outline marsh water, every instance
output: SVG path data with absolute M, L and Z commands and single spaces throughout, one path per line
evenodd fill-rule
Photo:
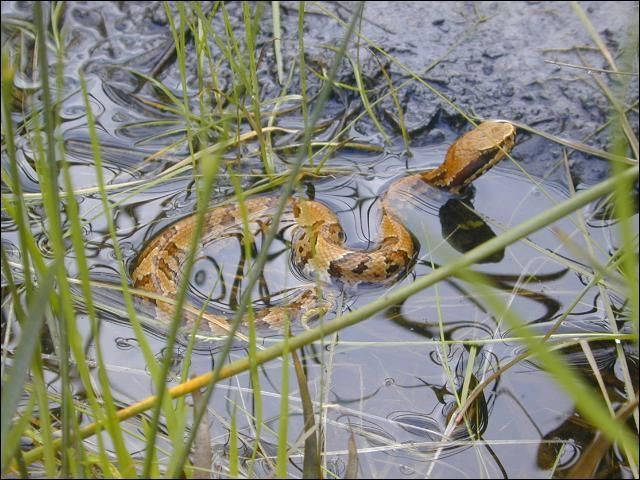
M 524 350 L 516 332 L 494 312 L 476 286 L 455 276 L 301 351 L 312 398 L 321 413 L 328 470 L 339 477 L 345 473 L 349 435 L 354 433 L 362 477 L 394 478 L 445 477 L 560 477 L 576 462 L 594 434 L 577 413 L 571 400 L 531 358 L 502 373 L 475 402 L 472 423 L 450 428 L 465 377 L 476 386 Z M 156 157 L 156 153 L 182 136 L 183 119 L 157 106 L 167 104 L 160 91 L 122 67 L 147 71 L 162 57 L 171 41 L 160 7 L 130 11 L 117 3 L 85 4 L 70 2 L 65 12 L 66 62 L 58 132 L 77 190 L 89 189 L 78 198 L 92 280 L 109 284 L 119 284 L 117 262 L 98 192 L 84 105 L 79 91 L 78 68 L 87 76 L 93 112 L 96 117 L 109 199 L 129 275 L 143 246 L 153 235 L 195 209 L 195 189 L 191 170 L 151 186 L 149 182 L 190 153 L 185 142 Z M 522 131 L 511 156 L 480 179 L 462 197 L 434 193 L 409 199 L 401 209 L 420 249 L 411 273 L 395 285 L 345 292 L 322 321 L 326 322 L 424 276 L 478 244 L 552 207 L 570 196 L 563 166 L 544 176 L 544 167 L 527 168 L 533 150 L 537 159 L 557 149 L 555 142 Z M 503 302 L 540 336 L 546 334 L 593 277 L 581 223 L 599 248 L 590 253 L 603 265 L 618 246 L 616 225 L 599 202 L 532 235 L 472 268 L 492 281 L 491 295 Z M 412 133 L 409 150 L 389 120 L 390 143 L 385 145 L 370 122 L 357 123 L 342 139 L 379 148 L 379 152 L 339 147 L 327 157 L 324 176 L 305 177 L 293 195 L 319 200 L 338 214 L 350 246 L 367 249 L 377 241 L 380 197 L 394 180 L 440 164 L 450 144 L 469 127 L 443 112 Z M 95 286 L 101 324 L 99 338 L 93 338 L 80 298 L 76 308 L 90 358 L 96 341 L 105 355 L 113 394 L 119 405 L 129 405 L 155 392 L 118 290 Z M 248 457 L 255 437 L 255 399 L 248 373 L 220 383 L 210 404 L 210 440 L 216 454 L 214 464 L 224 477 L 231 414 L 236 416 L 240 438 Z M 188 296 L 194 304 L 211 293 L 215 309 L 232 310 L 238 291 L 233 286 L 241 264 L 241 243 L 234 237 L 197 256 Z M 590 288 L 554 333 L 556 340 L 587 340 L 613 331 L 631 332 L 624 318 L 625 297 L 614 289 Z M 40 192 L 25 112 L 16 110 L 13 122 L 26 127 L 17 141 L 20 172 L 32 230 L 41 251 L 48 252 L 46 219 L 35 195 Z M 290 264 L 287 240 L 275 239 L 254 303 L 286 301 L 288 292 L 302 283 Z M 623 342 L 627 366 L 621 366 L 614 341 L 589 341 L 611 400 L 623 399 L 625 375 L 629 375 L 637 391 L 638 353 Z M 280 408 L 281 361 L 273 361 L 260 368 L 262 420 L 260 444 L 264 455 L 275 455 Z M 224 154 L 225 165 L 238 173 L 244 190 L 260 184 L 263 172 L 257 144 L 250 142 Z M 322 119 L 330 133 L 341 129 L 347 116 L 364 111 L 356 95 L 331 97 Z M 218 339 L 202 339 L 191 360 L 190 371 L 197 375 L 213 369 L 221 344 Z M 3 43 L 16 39 L 10 19 L 30 19 L 30 6 L 3 2 Z M 289 393 L 290 442 L 295 442 L 304 425 L 298 388 L 294 385 Z M 589 363 L 578 343 L 563 350 L 565 360 L 597 388 Z M 15 225 L 3 209 L 2 246 L 15 263 L 20 257 Z M 285 102 L 277 125 L 300 131 L 304 128 L 298 99 Z M 630 476 L 623 454 L 612 449 L 602 467 L 601 475 Z M 211 200 L 212 206 L 233 196 L 233 187 L 223 166 Z M 30 108 L 38 109 L 38 79 L 16 78 L 16 89 L 31 99 Z M 165 345 L 161 324 L 149 322 L 147 334 L 153 351 L 159 358 Z M 171 64 L 161 75 L 163 82 L 181 99 L 179 72 Z M 283 339 L 278 331 L 260 330 L 260 348 Z M 284 172 L 295 157 L 287 150 L 279 150 L 276 169 Z M 3 285 L 3 337 L 10 320 L 11 308 Z M 289 146 L 295 136 L 281 133 L 273 136 L 275 148 Z M 179 376 L 185 346 L 177 347 L 172 375 Z M 236 342 L 229 361 L 246 355 L 246 344 Z M 601 295 L 606 294 L 617 320 L 611 324 Z M 67 258 L 68 277 L 78 277 L 72 253 Z M 256 476 L 269 475 L 270 463 L 258 461 Z M 292 456 L 291 475 L 298 475 L 302 456 Z M 144 448 L 143 440 L 128 439 L 131 453 Z M 187 94 L 195 105 L 199 93 L 194 82 Z M 55 361 L 49 375 L 55 391 Z M 142 432 L 140 423 L 129 422 L 133 429 Z M 266 194 L 279 195 L 277 187 Z

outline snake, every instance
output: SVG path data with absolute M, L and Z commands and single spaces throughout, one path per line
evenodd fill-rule
M 509 154 L 516 141 L 516 129 L 511 123 L 499 121 L 485 121 L 456 140 L 448 149 L 444 160 L 437 168 L 405 176 L 392 182 L 381 198 L 379 239 L 373 248 L 365 250 L 349 249 L 345 244 L 345 235 L 337 215 L 322 202 L 292 197 L 288 201 L 279 224 L 291 226 L 291 260 L 297 271 L 317 285 L 332 285 L 344 288 L 356 288 L 361 285 L 389 285 L 401 279 L 410 269 L 417 253 L 414 238 L 402 222 L 397 207 L 403 196 L 428 187 L 441 189 L 456 195 Z M 196 214 L 191 214 L 176 221 L 152 237 L 137 257 L 132 274 L 134 288 L 153 294 L 145 297 L 160 318 L 171 318 L 185 261 L 189 250 L 196 223 Z M 235 203 L 214 207 L 205 212 L 203 232 L 198 247 L 203 248 L 210 243 L 242 232 L 243 220 L 247 221 L 251 235 L 267 231 L 280 199 L 277 195 L 248 198 L 242 205 Z M 317 311 L 326 312 L 327 305 L 320 297 L 317 287 L 300 288 L 300 293 L 282 304 L 268 306 L 254 313 L 255 322 L 276 329 L 284 328 L 286 318 L 290 321 Z M 229 330 L 230 315 L 207 312 L 201 313 L 193 306 L 189 305 L 181 314 L 189 326 L 198 320 L 198 329 L 219 334 Z

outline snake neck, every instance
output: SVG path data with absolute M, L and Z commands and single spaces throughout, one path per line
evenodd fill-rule
M 452 172 L 443 164 L 434 169 L 426 172 L 419 175 L 420 179 L 432 186 L 438 188 L 445 189 L 449 189 L 451 185 Z

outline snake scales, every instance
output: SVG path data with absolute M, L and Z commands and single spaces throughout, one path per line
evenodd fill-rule
M 515 144 L 515 126 L 505 122 L 485 122 L 461 137 L 449 147 L 444 162 L 436 169 L 402 178 L 392 184 L 382 198 L 380 240 L 376 248 L 368 251 L 349 250 L 344 245 L 344 233 L 336 215 L 320 202 L 292 198 L 280 223 L 292 223 L 292 260 L 297 269 L 310 279 L 350 287 L 362 284 L 390 284 L 406 274 L 416 254 L 412 236 L 398 219 L 395 208 L 402 191 L 424 188 L 425 184 L 457 193 L 501 160 Z M 190 215 L 180 220 L 158 233 L 144 248 L 138 258 L 132 275 L 135 287 L 169 299 L 176 298 L 183 263 L 186 258 L 195 224 L 195 215 Z M 313 311 L 319 301 L 314 288 L 303 290 L 288 303 L 263 309 L 255 313 L 255 320 L 277 329 L 282 326 L 287 315 L 291 319 L 298 318 L 305 312 Z M 240 207 L 236 204 L 209 209 L 206 215 L 200 247 L 240 229 L 242 222 Z M 244 204 L 252 233 L 264 231 L 278 202 L 277 195 L 249 199 Z M 225 332 L 228 321 L 224 315 L 203 313 L 203 327 L 215 333 Z M 158 314 L 165 317 L 171 315 L 173 308 L 171 303 L 156 299 L 151 301 Z M 188 322 L 195 320 L 194 307 L 189 307 L 184 315 Z

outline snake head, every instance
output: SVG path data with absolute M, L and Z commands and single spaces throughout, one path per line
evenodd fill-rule
M 457 193 L 483 174 L 508 155 L 516 141 L 516 128 L 508 122 L 489 121 L 479 124 L 476 128 L 465 134 L 449 147 L 444 162 L 436 169 L 424 174 L 422 178 L 432 185 L 441 188 Z

